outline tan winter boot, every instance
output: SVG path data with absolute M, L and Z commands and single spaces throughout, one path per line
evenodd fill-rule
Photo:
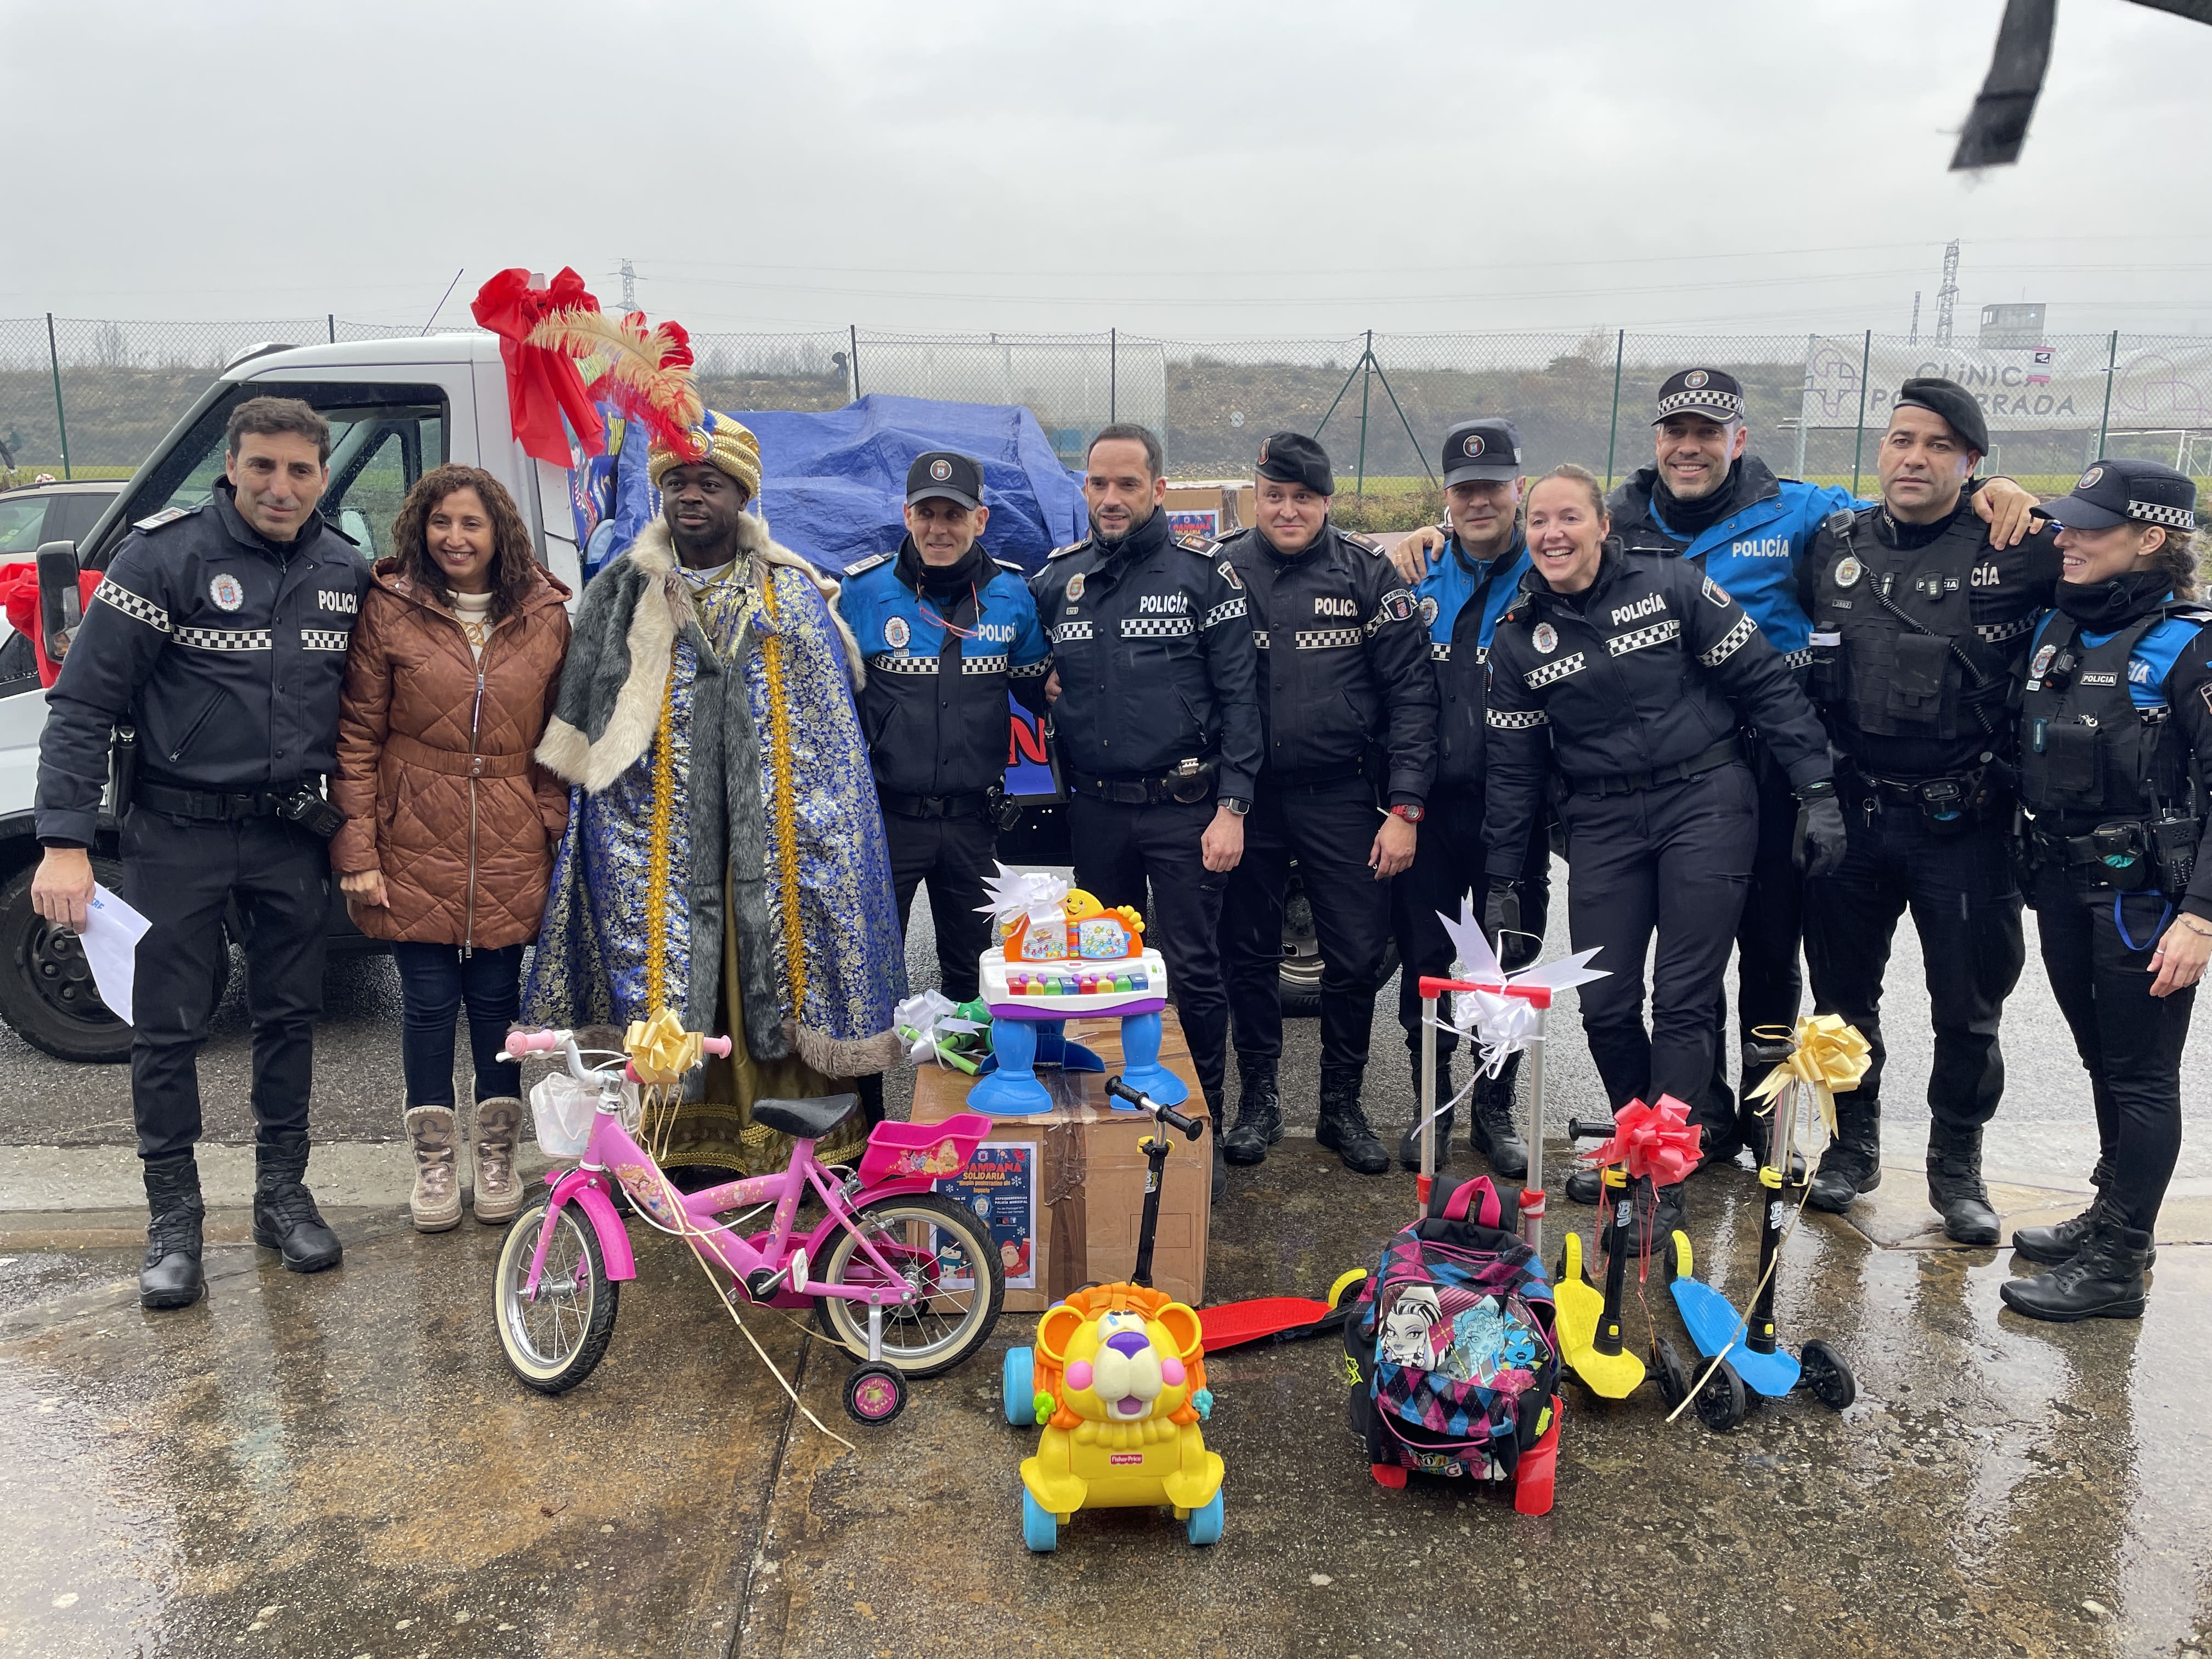
M 495 1097 L 477 1102 L 475 1113 L 475 1182 L 473 1208 L 477 1221 L 489 1224 L 502 1224 L 512 1220 L 522 1209 L 523 1192 L 515 1168 L 523 1103 L 514 1097 Z
M 458 1127 L 455 1112 L 449 1107 L 423 1106 L 407 1109 L 404 1121 L 415 1155 L 416 1177 L 410 1201 L 410 1214 L 416 1230 L 426 1233 L 447 1231 L 457 1225 L 463 1212 L 457 1161 Z

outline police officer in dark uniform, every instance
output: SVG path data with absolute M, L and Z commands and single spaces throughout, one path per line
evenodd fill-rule
M 1083 484 L 1091 533 L 1054 553 L 1030 586 L 1054 661 L 1048 683 L 1054 736 L 1071 794 L 1070 820 L 1076 881 L 1106 906 L 1137 906 L 1165 962 L 1184 1035 L 1213 1121 L 1218 1188 L 1228 1015 L 1218 935 L 1227 874 L 1240 860 L 1261 750 L 1256 658 L 1242 579 L 1204 538 L 1173 537 L 1166 517 L 1164 450 L 1145 427 L 1120 422 L 1100 430 L 1088 451 Z
M 1229 1163 L 1256 1165 L 1284 1133 L 1276 1079 L 1282 1042 L 1279 975 L 1284 909 L 1291 864 L 1296 860 L 1312 910 L 1322 956 L 1319 1143 L 1358 1174 L 1386 1172 L 1389 1156 L 1368 1125 L 1360 1100 L 1376 994 L 1384 975 L 1391 927 L 1389 881 L 1411 863 L 1434 769 L 1437 699 L 1413 596 L 1375 545 L 1328 522 L 1334 482 L 1328 457 L 1311 437 L 1279 431 L 1261 443 L 1255 466 L 1255 524 L 1218 544 L 1243 587 L 1261 669 L 1260 709 L 1265 752 L 1241 861 L 1231 874 L 1224 912 L 1223 945 L 1240 1080 L 1237 1121 L 1223 1147 Z
M 226 908 L 234 901 L 243 919 L 252 1047 L 252 1103 L 258 1127 L 252 1237 L 298 1273 L 335 1267 L 342 1252 L 305 1185 L 313 1024 L 320 1013 L 329 901 L 327 839 L 343 820 L 325 799 L 324 781 L 332 770 L 345 655 L 369 571 L 356 549 L 314 511 L 327 481 L 328 424 L 298 400 L 259 397 L 240 404 L 228 420 L 227 471 L 207 506 L 144 520 L 117 551 L 52 691 L 40 746 L 36 828 L 46 853 L 33 884 L 33 902 L 49 922 L 82 928 L 94 884 L 87 852 L 95 837 L 114 728 L 134 729 L 138 767 L 122 830 L 123 898 L 152 922 L 137 953 L 133 1001 L 132 1097 L 151 1218 L 140 1297 L 147 1308 L 185 1307 L 202 1295 L 202 1202 L 193 1151 L 203 1124 L 195 1060 L 212 1010 Z
M 927 881 L 942 988 L 956 1003 L 977 995 L 979 958 L 992 942 L 985 879 L 994 873 L 1009 739 L 1009 691 L 1041 714 L 1049 655 L 1024 574 L 1018 566 L 988 556 L 979 539 L 988 520 L 981 465 L 957 452 L 930 452 L 915 459 L 906 477 L 906 536 L 897 549 L 850 566 L 837 601 L 869 670 L 859 703 L 885 826 L 902 930 L 918 885 Z
M 1440 916 L 1458 915 L 1470 893 L 1479 904 L 1488 894 L 1484 845 L 1486 665 L 1494 624 L 1517 592 L 1528 564 L 1519 513 L 1524 483 L 1518 434 L 1510 420 L 1492 417 L 1462 421 L 1451 428 L 1443 443 L 1442 473 L 1447 510 L 1441 556 L 1417 566 L 1416 613 L 1425 629 L 1438 699 L 1437 771 L 1411 866 L 1393 883 L 1394 923 L 1401 956 L 1399 1006 L 1418 1093 L 1422 1007 L 1418 981 L 1449 975 L 1455 951 Z M 1499 1176 L 1516 1180 L 1526 1173 L 1528 1152 L 1516 1120 L 1514 1101 L 1521 1055 L 1509 1055 L 1498 1076 L 1478 1078 L 1470 1105 L 1470 1141 Z M 1547 917 L 1549 892 L 1548 814 L 1540 814 L 1531 830 L 1521 878 L 1518 930 L 1496 943 L 1508 968 L 1524 966 L 1540 947 Z M 1451 1058 L 1458 1036 L 1448 1028 L 1437 1033 L 1437 1100 L 1452 1100 Z M 1449 1163 L 1451 1118 L 1448 1112 L 1439 1121 L 1434 1142 L 1438 1169 Z M 1408 1169 L 1420 1166 L 1418 1126 L 1401 1139 L 1400 1160 Z
M 1499 932 L 1515 896 L 1547 773 L 1554 773 L 1568 844 L 1570 920 L 1575 948 L 1601 950 L 1593 965 L 1608 973 L 1579 991 L 1583 1025 L 1613 1110 L 1670 1094 L 1687 1103 L 1710 1079 L 1716 1035 L 1711 1014 L 1749 878 L 1756 837 L 1756 788 L 1743 758 L 1738 726 L 1749 720 L 1765 734 L 1800 799 L 1799 854 L 1815 874 L 1843 854 L 1844 830 L 1831 779 L 1826 737 L 1791 672 L 1749 617 L 1717 582 L 1682 560 L 1625 554 L 1611 541 L 1596 481 L 1579 467 L 1560 467 L 1529 493 L 1526 531 L 1532 568 L 1494 632 L 1489 665 L 1486 931 Z M 1662 1240 L 1680 1219 L 1679 1189 L 1664 1190 L 1644 1239 Z M 1656 929 L 1650 1030 L 1644 1026 L 1644 962 Z
M 2084 1214 L 2056 1225 L 2016 1229 L 2014 1249 L 2050 1270 L 2002 1285 L 2002 1300 L 2016 1311 L 2043 1320 L 2141 1316 L 2155 1220 L 2181 1148 L 2180 1064 L 2197 985 L 2212 953 L 2212 862 L 2203 781 L 2212 759 L 2212 610 L 2196 603 L 2195 485 L 2185 475 L 2154 462 L 2101 459 L 2083 474 L 2072 494 L 2042 509 L 2055 523 L 2063 568 L 2055 604 L 2034 635 L 2020 716 L 2021 791 L 2041 951 L 2052 987 L 2088 1074 L 2100 1138 L 2094 1200 Z
M 1881 503 L 1828 521 L 1801 569 L 1801 598 L 1813 621 L 1811 687 L 1839 755 L 1838 782 L 1850 828 L 1850 853 L 1832 876 L 1808 885 L 1806 953 L 1817 1006 L 1855 1024 L 1872 1044 L 1872 1064 L 1856 1090 L 1837 1096 L 1838 1134 L 1823 1153 L 1808 1201 L 1838 1213 L 1881 1181 L 1879 1115 L 1884 1054 L 1878 1010 L 1897 920 L 1909 906 L 1921 940 L 1935 1030 L 1927 1170 L 1930 1200 L 1954 1242 L 1994 1246 L 1999 1227 L 1980 1176 L 1982 1128 L 1996 1109 L 2004 1084 L 1998 1020 L 2025 959 L 2020 895 L 2010 853 L 2017 709 L 2032 629 L 2052 598 L 2059 557 L 2046 528 L 2014 547 L 1991 547 L 1963 492 L 1988 443 L 1985 419 L 1972 393 L 1948 380 L 1905 380 L 1876 456 Z

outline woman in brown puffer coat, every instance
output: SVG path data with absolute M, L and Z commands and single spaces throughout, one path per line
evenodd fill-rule
M 485 1224 L 509 1221 L 522 1205 L 514 1163 L 521 1120 L 519 1067 L 496 1059 L 517 1012 L 522 948 L 538 935 L 555 850 L 566 824 L 568 790 L 531 759 L 552 709 L 569 640 L 568 590 L 537 564 L 527 530 L 508 492 L 486 471 L 450 465 L 425 474 L 410 492 L 393 525 L 394 555 L 378 562 L 352 639 L 341 711 L 334 801 L 349 820 L 331 843 L 331 860 L 357 927 L 392 943 L 402 983 L 405 1126 L 416 1160 L 410 1212 L 419 1231 L 445 1231 L 461 1215 L 453 1073 L 455 1017 L 465 1005 L 475 1070 L 475 1215 Z

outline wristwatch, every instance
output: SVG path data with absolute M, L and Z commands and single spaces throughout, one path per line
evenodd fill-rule
M 1235 816 L 1242 817 L 1247 815 L 1250 810 L 1251 802 L 1240 798 L 1223 796 L 1218 798 L 1218 805 Z
M 1407 803 L 1390 805 L 1387 810 L 1389 815 L 1397 817 L 1410 824 L 1418 824 L 1422 822 L 1425 815 L 1425 808 L 1420 805 Z

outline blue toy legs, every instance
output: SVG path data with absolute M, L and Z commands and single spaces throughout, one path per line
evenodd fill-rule
M 1082 1044 L 1067 1040 L 1064 1034 L 1064 1021 L 1037 1022 L 1036 1064 L 1056 1066 L 1066 1072 L 1104 1072 L 1105 1066 L 1103 1058 Z
M 1048 1024 L 1056 1040 L 1061 1029 L 1059 1022 L 1036 1022 L 998 1017 L 993 1022 L 993 1050 L 996 1066 L 988 1074 L 980 1077 L 969 1091 L 967 1103 L 970 1109 L 998 1115 L 1030 1115 L 1051 1111 L 1051 1097 L 1034 1073 L 1040 1024 Z
M 1124 1017 L 1121 1024 L 1124 1065 L 1122 1077 L 1124 1084 L 1164 1106 L 1178 1106 L 1188 1099 L 1188 1086 L 1158 1061 L 1163 1025 L 1159 1012 Z M 1128 1109 L 1118 1099 L 1112 1103 L 1115 1109 Z

